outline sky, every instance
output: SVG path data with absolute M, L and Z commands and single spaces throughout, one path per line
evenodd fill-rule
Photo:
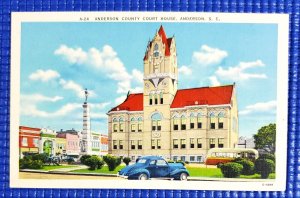
M 123 101 L 129 89 L 132 93 L 143 92 L 143 59 L 148 41 L 153 38 L 160 25 L 163 26 L 168 37 L 175 36 L 177 50 L 179 89 L 197 87 L 226 85 L 236 83 L 239 114 L 239 135 L 250 137 L 258 131 L 262 126 L 276 122 L 277 34 L 277 24 L 194 23 L 104 23 L 36 22 L 26 22 L 21 25 L 21 96 L 20 125 L 35 127 L 46 127 L 57 130 L 73 128 L 77 130 L 82 130 L 82 104 L 85 100 L 83 88 L 87 88 L 90 92 L 88 102 L 91 108 L 91 125 L 92 131 L 107 134 L 107 113 L 110 109 Z

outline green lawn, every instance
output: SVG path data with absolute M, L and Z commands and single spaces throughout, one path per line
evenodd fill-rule
M 75 167 L 77 166 L 67 165 L 66 166 L 60 165 L 44 165 L 42 169 L 40 170 L 47 170 L 45 171 L 52 170 L 62 168 L 66 168 Z
M 75 170 L 70 172 L 74 172 L 89 173 L 106 173 L 113 174 L 117 174 L 118 171 L 125 167 L 124 165 L 121 165 L 117 167 L 114 171 L 110 171 L 108 170 L 108 166 L 104 166 L 100 169 L 95 170 L 83 169 Z
M 190 176 L 195 177 L 207 177 L 222 178 L 223 176 L 220 169 L 218 168 L 212 168 L 192 167 L 188 167 L 187 165 L 187 168 L 190 174 Z

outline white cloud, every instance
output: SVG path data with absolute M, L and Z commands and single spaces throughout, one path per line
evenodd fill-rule
M 226 51 L 218 49 L 219 48 L 213 48 L 206 45 L 202 45 L 200 49 L 200 51 L 193 52 L 193 60 L 198 64 L 206 66 L 209 65 L 215 64 L 219 64 L 224 58 L 228 56 L 228 54 Z
M 87 59 L 87 53 L 85 52 L 80 48 L 75 48 L 77 49 L 70 48 L 65 45 L 61 45 L 57 50 L 55 50 L 54 54 L 57 55 L 61 55 L 69 62 L 73 64 L 76 63 L 82 63 L 86 61 Z
M 184 75 L 191 75 L 192 74 L 192 70 L 188 67 L 184 65 L 182 66 L 178 69 L 178 72 Z
M 95 113 L 91 112 L 90 115 L 91 118 L 94 119 L 106 119 L 108 116 L 104 113 Z
M 249 62 L 240 62 L 237 66 L 231 67 L 227 68 L 229 69 L 224 69 L 221 67 L 219 67 L 217 71 L 215 73 L 218 77 L 222 79 L 226 79 L 235 81 L 253 79 L 265 79 L 267 78 L 266 74 L 256 73 L 249 73 L 245 71 L 245 70 L 253 68 L 262 67 L 266 65 L 260 60 L 255 60 L 257 61 Z
M 211 83 L 212 86 L 220 86 L 221 84 L 218 80 L 216 76 L 210 76 L 209 79 Z
M 29 79 L 32 80 L 37 80 L 35 81 L 39 80 L 43 82 L 46 82 L 52 79 L 54 79 L 60 77 L 60 74 L 56 71 L 48 69 L 50 70 L 42 70 L 40 69 L 38 70 L 33 73 L 29 75 Z
M 274 100 L 266 102 L 262 102 L 256 103 L 245 107 L 247 108 L 243 109 L 245 110 L 239 111 L 239 115 L 246 115 L 257 112 L 258 112 L 275 113 L 277 105 L 277 102 Z
M 93 109 L 102 109 L 111 104 L 111 102 L 105 102 L 103 103 L 89 103 L 90 107 Z
M 122 95 L 124 96 L 121 96 L 115 99 L 115 104 L 118 105 L 125 101 L 125 100 L 127 96 L 126 95 Z
M 65 45 L 61 45 L 54 53 L 61 56 L 66 59 L 70 63 L 72 63 L 88 65 L 92 67 L 97 69 L 98 71 L 104 73 L 108 77 L 118 82 L 118 86 L 117 93 L 126 93 L 130 90 L 131 86 L 131 82 L 134 78 L 138 83 L 142 83 L 143 78 L 142 74 L 139 70 L 135 69 L 132 72 L 132 74 L 128 73 L 124 65 L 117 55 L 117 54 L 111 46 L 107 45 L 103 46 L 101 50 L 94 48 L 90 48 L 87 52 L 80 48 L 72 48 Z
M 63 99 L 63 97 L 59 96 L 50 97 L 39 94 L 36 94 L 24 95 L 22 93 L 21 97 L 21 101 L 23 100 L 27 101 L 31 101 L 32 103 L 41 102 L 45 102 L 43 101 L 50 102 L 55 102 Z
M 67 80 L 61 79 L 60 79 L 59 83 L 62 87 L 64 89 L 73 91 L 79 98 L 84 98 L 85 96 L 84 88 L 82 86 L 71 80 L 65 81 Z M 91 95 L 91 97 L 95 96 L 95 95 L 94 91 L 90 90 L 88 91 L 89 93 L 89 98 Z
M 131 94 L 132 93 L 142 93 L 143 91 L 143 87 L 138 87 L 140 86 L 133 88 L 130 89 Z

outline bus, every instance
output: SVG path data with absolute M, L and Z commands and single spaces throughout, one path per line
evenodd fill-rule
M 213 148 L 208 151 L 205 162 L 206 165 L 215 165 L 224 164 L 228 162 L 230 162 L 237 158 L 247 159 L 253 161 L 258 158 L 259 155 L 257 150 L 248 148 Z

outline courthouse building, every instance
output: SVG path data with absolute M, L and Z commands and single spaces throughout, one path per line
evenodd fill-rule
M 148 45 L 143 61 L 144 63 L 144 93 L 133 94 L 129 94 L 124 102 L 108 111 L 108 117 L 109 153 L 118 156 L 130 156 L 134 161 L 137 157 L 147 155 L 156 155 L 161 156 L 167 159 L 180 160 L 194 162 L 202 162 L 207 152 L 210 148 L 234 148 L 238 142 L 238 114 L 235 84 L 215 87 L 200 87 L 188 89 L 178 89 L 178 71 L 176 47 L 175 37 L 167 38 L 167 37 L 162 25 Z

